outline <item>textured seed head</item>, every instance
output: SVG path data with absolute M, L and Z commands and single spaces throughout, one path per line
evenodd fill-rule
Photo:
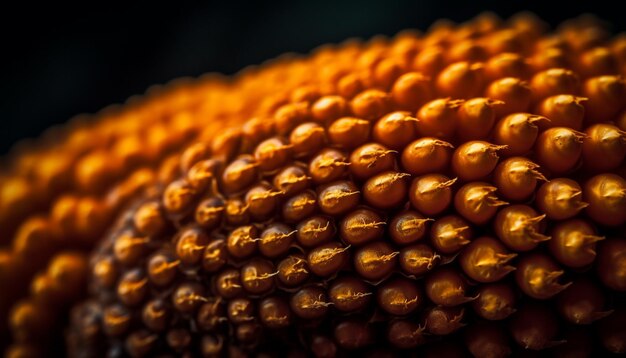
M 309 56 L 285 57 L 229 78 L 213 75 L 151 88 L 145 96 L 70 124 L 18 147 L 4 160 L 0 177 L 0 307 L 0 344 L 9 358 L 48 355 L 91 356 L 314 356 L 325 357 L 360 355 L 382 357 L 402 355 L 500 357 L 532 354 L 563 356 L 602 355 L 625 352 L 623 294 L 626 289 L 624 227 L 626 222 L 625 133 L 624 35 L 612 39 L 604 24 L 589 16 L 566 22 L 551 33 L 543 22 L 527 12 L 506 20 L 488 12 L 462 24 L 443 20 L 424 33 L 414 31 L 318 48 Z

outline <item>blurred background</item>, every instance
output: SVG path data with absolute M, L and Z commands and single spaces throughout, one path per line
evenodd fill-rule
M 607 1 L 568 2 L 561 4 L 550 1 L 437 1 L 394 0 L 380 1 L 354 0 L 335 1 L 329 0 L 305 1 L 298 0 L 250 1 L 231 0 L 190 4 L 176 3 L 166 7 L 129 2 L 117 6 L 110 3 L 84 2 L 80 5 L 66 6 L 53 2 L 35 6 L 26 2 L 3 7 L 0 13 L 0 44 L 3 75 L 0 81 L 0 155 L 6 154 L 18 140 L 37 136 L 51 125 L 61 123 L 80 113 L 93 113 L 110 104 L 122 102 L 131 95 L 143 93 L 150 85 L 167 82 L 180 76 L 197 76 L 206 72 L 234 73 L 248 65 L 257 64 L 286 52 L 305 53 L 324 43 L 341 41 L 351 37 L 367 38 L 377 34 L 392 35 L 405 28 L 425 30 L 435 20 L 445 17 L 459 22 L 469 19 L 484 10 L 490 10 L 505 18 L 521 10 L 528 10 L 536 13 L 554 27 L 563 20 L 586 12 L 593 13 L 610 22 L 614 33 L 626 31 L 625 15 Z

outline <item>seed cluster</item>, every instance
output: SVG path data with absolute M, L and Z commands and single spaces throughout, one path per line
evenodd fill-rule
M 410 349 L 434 356 L 502 357 L 531 349 L 559 356 L 626 353 L 626 81 L 626 36 L 611 38 L 600 22 L 588 16 L 566 22 L 551 34 L 534 15 L 520 14 L 505 22 L 489 13 L 461 25 L 440 21 L 425 34 L 405 31 L 394 38 L 322 47 L 306 58 L 285 58 L 230 80 L 215 78 L 176 88 L 83 130 L 70 128 L 62 146 L 71 152 L 80 141 L 103 157 L 94 158 L 90 149 L 77 150 L 66 166 L 77 171 L 70 187 L 101 206 L 83 207 L 65 197 L 47 199 L 51 214 L 27 220 L 17 234 L 12 250 L 0 251 L 0 282 L 4 285 L 16 278 L 31 283 L 30 297 L 15 304 L 9 318 L 13 342 L 6 355 L 14 358 L 41 355 L 56 321 L 72 306 L 66 344 L 69 356 L 151 356 L 157 354 L 189 356 L 307 355 L 331 357 L 347 354 L 405 354 Z M 35 209 L 28 206 L 7 215 L 3 205 L 26 203 L 35 194 L 6 189 L 14 195 L 0 202 L 0 220 L 17 221 Z M 50 147 L 17 156 L 14 179 L 26 180 L 21 168 L 39 168 Z M 146 140 L 145 125 L 160 128 L 158 155 L 133 141 Z M 141 174 L 123 174 L 144 164 L 150 168 L 185 144 L 186 149 Z M 118 145 L 127 149 L 124 169 L 110 172 L 118 160 Z M 80 234 L 58 236 L 62 242 L 44 235 L 68 227 Z M 121 187 L 138 175 L 147 177 L 130 190 Z M 42 273 L 39 264 L 66 248 Z M 120 184 L 102 197 L 113 177 L 124 178 Z M 89 238 L 92 245 L 75 243 L 74 237 Z M 97 243 L 88 261 L 82 252 Z M 15 263 L 38 254 L 40 261 Z M 93 132 L 101 142 L 85 142 Z M 122 135 L 127 125 L 137 131 Z M 80 298 L 87 282 L 88 298 Z M 114 225 L 108 223 L 121 211 Z

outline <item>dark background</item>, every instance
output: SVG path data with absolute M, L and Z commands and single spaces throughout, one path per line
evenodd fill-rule
M 231 74 L 250 64 L 256 64 L 285 52 L 307 52 L 321 44 L 341 41 L 349 37 L 369 37 L 376 34 L 392 35 L 405 28 L 425 29 L 435 20 L 444 17 L 457 21 L 469 19 L 483 10 L 491 10 L 505 18 L 521 10 L 532 10 L 554 26 L 563 20 L 584 12 L 592 12 L 612 22 L 614 32 L 625 31 L 624 14 L 606 1 L 567 2 L 560 4 L 549 1 L 467 1 L 463 2 L 394 0 L 378 1 L 354 0 L 341 1 L 321 0 L 314 1 L 278 0 L 263 2 L 228 1 L 198 4 L 172 3 L 168 6 L 156 6 L 154 2 L 117 5 L 109 3 L 85 2 L 81 5 L 65 6 L 56 3 L 45 5 L 27 3 L 9 8 L 0 8 L 0 49 L 3 75 L 0 82 L 0 155 L 4 154 L 20 139 L 37 136 L 51 125 L 64 122 L 78 113 L 93 113 L 110 104 L 122 102 L 131 95 L 143 93 L 148 86 L 183 76 L 194 76 L 213 71 Z

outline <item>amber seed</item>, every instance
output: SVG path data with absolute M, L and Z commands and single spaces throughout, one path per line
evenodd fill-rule
M 348 107 L 348 103 L 343 97 L 339 96 L 323 96 L 316 101 L 313 105 L 311 109 L 312 116 L 318 123 L 323 124 L 328 124 L 332 121 L 343 116 L 346 112 Z
M 266 183 L 262 183 L 251 188 L 245 195 L 245 200 L 248 207 L 248 210 L 253 219 L 258 221 L 262 221 L 272 216 L 277 208 L 279 203 L 279 198 L 284 194 L 281 190 L 276 190 Z
M 530 85 L 532 92 L 534 101 L 538 101 L 548 97 L 563 94 L 567 94 L 576 95 L 579 90 L 580 85 L 578 76 L 571 70 L 560 68 L 553 68 L 535 74 L 531 80 Z
M 420 212 L 429 216 L 434 216 L 440 214 L 448 208 L 452 200 L 452 193 L 451 186 L 456 182 L 456 178 L 452 179 L 440 174 L 429 174 L 414 179 L 411 185 L 409 193 L 409 198 L 412 205 Z
M 394 155 L 397 151 L 391 150 L 384 146 L 376 143 L 369 143 L 371 144 L 366 144 L 354 150 L 350 156 L 349 164 L 350 173 L 360 180 L 365 180 L 377 174 L 387 171 L 394 170 L 395 163 L 395 159 Z
M 457 132 L 460 139 L 464 141 L 475 140 L 479 140 L 487 137 L 495 123 L 496 114 L 494 109 L 503 104 L 501 101 L 481 97 L 473 98 L 463 103 L 459 108 L 458 113 Z
M 296 237 L 299 244 L 305 247 L 313 247 L 330 241 L 333 237 L 336 231 L 334 224 L 329 218 L 322 216 L 313 216 L 299 223 L 296 229 Z
M 394 346 L 400 349 L 411 349 L 423 344 L 426 343 L 426 338 L 424 335 L 425 327 L 418 324 L 410 320 L 394 320 L 389 325 L 387 332 L 387 340 Z
M 394 250 L 388 243 L 381 241 L 373 242 L 358 249 L 354 255 L 354 269 L 364 278 L 371 281 L 378 281 L 389 275 L 394 269 L 396 265 L 399 252 Z
M 188 266 L 192 266 L 200 263 L 205 249 L 210 239 L 205 233 L 198 229 L 194 228 L 189 228 L 181 231 L 177 238 L 175 239 L 176 245 L 176 254 L 182 264 Z
M 309 190 L 298 194 L 290 198 L 283 204 L 282 211 L 283 219 L 287 222 L 297 222 L 306 219 L 315 213 L 318 207 L 317 202 L 317 197 L 314 191 Z
M 160 252 L 153 255 L 148 261 L 147 272 L 151 283 L 157 286 L 164 287 L 170 285 L 176 277 L 178 273 L 178 268 L 181 262 L 175 258 L 174 255 L 166 252 Z
M 332 303 L 328 302 L 325 290 L 317 286 L 309 286 L 301 289 L 291 296 L 290 303 L 290 308 L 298 317 L 310 320 L 322 318 L 328 311 L 329 307 Z
M 464 315 L 464 309 L 462 306 L 456 307 L 448 307 L 436 306 L 427 310 L 425 314 L 425 320 L 426 330 L 433 335 L 439 335 L 439 336 L 451 334 L 465 325 L 462 322 Z
M 172 295 L 172 303 L 174 308 L 182 314 L 193 314 L 207 299 L 204 295 L 204 288 L 200 283 L 194 282 L 184 282 L 178 286 Z
M 313 249 L 308 253 L 307 260 L 310 271 L 316 275 L 322 277 L 330 276 L 337 273 L 346 263 L 348 259 L 348 250 L 350 246 L 345 247 L 337 242 L 331 242 L 319 246 Z
M 188 171 L 186 176 L 187 180 L 196 191 L 203 192 L 215 188 L 211 185 L 213 184 L 218 172 L 222 166 L 222 162 L 216 159 L 207 159 L 199 162 L 192 166 L 190 170 Z
M 518 285 L 524 293 L 533 298 L 538 299 L 547 299 L 552 297 L 567 288 L 570 284 L 561 284 L 559 281 L 564 272 L 553 260 L 551 257 L 541 253 L 532 253 L 524 256 L 518 261 L 515 277 Z
M 427 218 L 415 211 L 409 210 L 397 214 L 392 219 L 389 226 L 389 234 L 394 242 L 399 245 L 405 245 L 413 243 L 423 239 L 428 229 L 428 222 L 435 220 Z
M 495 168 L 498 162 L 499 157 L 496 152 L 506 148 L 506 146 L 492 144 L 484 141 L 469 141 L 458 147 L 453 154 L 451 164 L 454 172 L 462 181 L 471 181 L 483 178 L 490 174 Z
M 221 182 L 225 192 L 232 193 L 239 192 L 251 185 L 257 180 L 258 171 L 259 164 L 255 162 L 253 158 L 249 156 L 245 156 L 233 161 L 224 169 Z
M 493 238 L 484 236 L 475 240 L 463 250 L 459 259 L 460 264 L 464 272 L 472 279 L 482 283 L 498 281 L 516 268 L 513 266 L 509 265 L 510 261 L 517 256 L 517 254 L 509 253 L 499 241 Z
M 352 181 L 338 181 L 321 188 L 318 197 L 318 204 L 320 208 L 325 214 L 334 215 L 340 215 L 350 211 L 356 207 L 360 200 L 360 192 Z
M 537 192 L 535 200 L 538 209 L 542 212 L 546 214 L 549 219 L 562 220 L 570 218 L 575 216 L 583 209 L 589 205 L 582 201 L 582 190 L 579 184 L 574 180 L 567 178 L 556 178 L 544 183 Z
M 130 334 L 126 337 L 125 344 L 125 350 L 133 357 L 141 357 L 149 355 L 149 354 L 155 346 L 158 339 L 157 335 L 148 331 L 148 330 L 143 329 L 141 330 L 135 331 Z
M 608 174 L 600 174 L 593 177 L 586 182 L 583 191 L 583 200 L 589 204 L 586 208 L 587 214 L 597 223 L 609 226 L 618 226 L 626 223 L 626 180 L 619 175 L 606 173 Z
M 292 320 L 291 316 L 292 314 L 288 304 L 282 297 L 269 297 L 260 301 L 258 311 L 259 317 L 262 323 L 266 326 L 273 329 L 282 328 L 289 326 Z
M 501 162 L 494 171 L 493 176 L 493 181 L 501 195 L 506 199 L 510 200 L 521 201 L 531 196 L 535 191 L 538 180 L 547 181 L 547 179 L 539 170 L 539 165 L 523 157 L 512 157 Z
M 407 185 L 405 178 L 409 177 L 410 175 L 406 173 L 392 172 L 384 172 L 371 178 L 364 184 L 363 193 L 365 200 L 372 206 L 382 209 L 393 208 L 398 206 L 406 201 Z
M 278 275 L 272 263 L 268 261 L 259 259 L 254 259 L 242 267 L 241 270 L 240 278 L 243 288 L 248 292 L 256 295 L 265 293 L 271 290 L 274 286 L 274 276 Z
M 529 73 L 529 66 L 524 57 L 516 53 L 505 52 L 495 55 L 488 60 L 485 64 L 484 72 L 488 80 L 493 81 L 506 77 L 513 77 L 525 79 Z
M 8 323 L 12 333 L 17 341 L 35 341 L 44 338 L 54 324 L 52 312 L 47 309 L 45 305 L 31 300 L 24 299 L 15 303 L 10 311 Z
M 286 104 L 277 109 L 274 114 L 274 123 L 276 131 L 281 135 L 286 135 L 298 125 L 309 120 L 310 116 L 309 101 L 303 101 L 299 102 Z
M 564 127 L 553 127 L 540 134 L 536 141 L 535 148 L 536 159 L 540 165 L 555 174 L 560 174 L 565 173 L 575 168 L 581 157 L 584 138 L 587 136 L 583 133 Z
M 457 271 L 448 267 L 442 267 L 431 273 L 425 278 L 425 291 L 428 298 L 435 304 L 447 307 L 457 306 L 472 300 L 473 298 L 466 296 L 467 284 Z
M 92 265 L 92 269 L 91 274 L 97 286 L 103 288 L 112 288 L 115 284 L 119 275 L 119 271 L 117 266 L 114 260 L 111 256 L 100 256 L 102 257 L 97 257 Z
M 142 322 L 151 330 L 157 332 L 161 332 L 168 328 L 171 316 L 171 309 L 164 300 L 156 298 L 150 301 L 144 305 L 142 312 Z
M 404 278 L 398 278 L 386 282 L 377 288 L 377 301 L 380 307 L 387 312 L 393 315 L 406 315 L 416 310 L 423 301 L 423 294 L 415 281 Z
M 163 216 L 162 209 L 159 203 L 155 201 L 143 203 L 136 211 L 133 220 L 136 229 L 141 235 L 150 236 L 156 236 L 163 232 L 166 226 L 165 220 Z
M 236 339 L 241 345 L 245 346 L 247 345 L 252 346 L 256 345 L 261 337 L 262 333 L 262 328 L 259 324 L 252 322 L 249 322 L 238 325 L 235 329 L 235 335 Z M 232 346 L 230 347 L 234 348 L 237 346 Z M 233 356 L 233 354 L 229 352 L 230 355 Z
M 477 225 L 483 225 L 489 221 L 496 213 L 499 207 L 509 203 L 500 200 L 495 194 L 498 189 L 484 182 L 472 182 L 465 185 L 459 189 L 455 195 L 454 204 L 458 214 L 467 220 Z
M 528 111 L 531 103 L 531 89 L 526 81 L 512 77 L 505 77 L 497 80 L 491 83 L 485 92 L 486 97 L 503 102 L 495 108 L 496 114 L 499 117 L 505 116 L 513 113 L 524 112 Z
M 224 270 L 216 276 L 215 281 L 215 288 L 218 294 L 222 297 L 227 299 L 235 297 L 243 293 L 243 289 L 241 281 L 240 271 L 236 269 L 230 268 Z
M 131 317 L 130 313 L 128 309 L 121 305 L 120 304 L 109 306 L 104 309 L 103 314 L 102 320 L 103 330 L 108 336 L 118 336 L 122 335 L 126 333 L 130 327 L 131 323 Z
M 305 168 L 296 165 L 292 165 L 284 168 L 274 176 L 273 185 L 287 197 L 297 194 L 309 188 L 311 177 L 309 177 Z
M 344 117 L 333 122 L 328 129 L 328 136 L 332 144 L 341 148 L 348 149 L 352 149 L 357 147 L 366 143 L 370 137 L 370 122 L 366 120 L 352 117 Z
M 372 135 L 374 140 L 375 141 L 382 144 L 391 149 L 396 150 L 402 149 L 409 143 L 417 137 L 416 123 L 420 120 L 411 116 L 409 112 L 395 111 L 397 112 L 392 112 L 379 119 L 374 126 Z
M 399 264 L 404 272 L 410 275 L 421 276 L 435 268 L 441 258 L 430 246 L 423 244 L 418 244 L 416 245 L 406 246 L 400 251 L 399 260 Z
M 127 230 L 118 235 L 115 240 L 113 246 L 113 250 L 116 260 L 124 266 L 132 266 L 138 263 L 147 251 L 147 245 L 150 241 L 150 239 L 146 237 L 137 237 L 131 230 Z
M 216 197 L 210 197 L 200 202 L 196 208 L 195 215 L 195 219 L 198 224 L 207 230 L 211 230 L 217 228 L 221 223 L 224 216 L 225 209 L 225 205 L 224 201 L 220 198 Z
M 196 316 L 196 322 L 201 330 L 206 331 L 215 331 L 227 320 L 225 311 L 224 302 L 221 297 L 209 297 L 206 302 L 201 305 Z
M 477 298 L 472 303 L 475 312 L 481 317 L 488 320 L 502 320 L 508 317 L 516 311 L 516 298 L 515 293 L 510 285 L 503 283 L 495 283 L 491 284 L 481 285 L 476 292 Z
M 495 143 L 499 145 L 504 145 L 508 146 L 501 151 L 505 156 L 526 155 L 534 146 L 539 132 L 538 123 L 543 122 L 548 122 L 547 118 L 541 116 L 524 113 L 515 113 L 500 119 L 496 124 L 493 131 L 493 138 Z
M 595 260 L 596 254 L 595 248 L 597 242 L 605 238 L 601 236 L 598 236 L 595 229 L 589 222 L 579 219 L 574 219 L 560 222 L 552 229 L 552 238 L 548 243 L 548 247 L 554 258 L 562 264 L 571 267 L 577 268 L 586 266 L 590 264 Z
M 461 61 L 449 65 L 440 72 L 435 81 L 435 86 L 440 97 L 463 98 L 470 98 L 478 96 L 482 90 L 484 83 L 482 72 L 483 66 L 480 62 L 471 64 L 465 61 Z
M 369 89 L 358 94 L 351 100 L 350 104 L 352 111 L 357 117 L 369 120 L 377 119 L 389 111 L 390 103 L 390 99 L 388 94 L 382 91 L 374 89 Z
M 232 231 L 229 236 L 227 242 L 227 247 L 229 254 L 236 258 L 240 259 L 251 256 L 257 249 L 258 233 L 258 229 L 254 226 L 247 225 L 249 226 L 241 226 Z
M 587 99 L 583 97 L 579 97 L 571 95 L 566 94 L 547 97 L 537 107 L 535 112 L 540 115 L 550 119 L 550 121 L 543 121 L 539 123 L 541 129 L 545 129 L 553 127 L 567 127 L 579 131 L 583 129 L 583 122 L 585 109 L 583 104 Z
M 613 290 L 622 292 L 626 290 L 626 240 L 622 238 L 611 238 L 599 244 L 597 264 L 597 274 L 603 284 Z
M 348 244 L 353 245 L 361 245 L 378 239 L 383 236 L 386 223 L 378 214 L 373 211 L 366 209 L 358 209 L 358 210 L 351 212 L 342 219 L 339 225 L 339 233 L 342 240 Z
M 416 111 L 420 107 L 426 102 L 430 100 L 433 96 L 431 86 L 430 79 L 418 72 L 409 72 L 399 77 L 394 84 L 391 91 L 392 99 L 395 105 L 404 110 Z
M 238 198 L 233 198 L 227 200 L 225 204 L 225 217 L 228 224 L 236 226 L 243 225 L 247 224 L 250 220 L 250 216 L 249 209 L 248 205 L 242 200 Z
M 444 67 L 445 63 L 445 59 L 444 55 L 445 51 L 441 46 L 430 46 L 425 48 L 418 53 L 414 60 L 414 66 L 417 71 L 425 75 L 430 76 L 434 76 Z
M 402 166 L 406 172 L 416 176 L 431 173 L 441 172 L 447 169 L 452 156 L 453 145 L 445 141 L 430 137 L 423 137 L 411 143 L 403 150 L 401 158 Z
M 315 183 L 320 184 L 330 183 L 331 182 L 342 178 L 347 174 L 349 163 L 346 157 L 342 152 L 332 149 L 326 149 L 321 152 L 310 161 L 309 168 L 309 172 L 312 179 Z
M 148 293 L 148 280 L 144 275 L 142 271 L 138 269 L 135 269 L 127 272 L 121 277 L 117 287 L 117 297 L 122 303 L 128 306 L 135 306 L 142 302 Z
M 259 243 L 259 251 L 265 256 L 271 258 L 279 257 L 287 252 L 293 241 L 293 238 L 297 232 L 286 225 L 278 223 L 274 224 L 271 224 L 262 232 Z
M 423 105 L 417 112 L 417 117 L 420 121 L 417 123 L 418 131 L 422 136 L 434 137 L 445 140 L 453 137 L 456 128 L 457 116 L 457 110 L 464 100 L 437 99 Z
M 333 304 L 335 309 L 346 312 L 358 311 L 364 309 L 369 303 L 372 295 L 371 288 L 364 282 L 360 279 L 353 276 L 345 276 L 333 280 L 329 288 L 328 294 L 330 299 Z
M 456 215 L 448 215 L 436 220 L 431 226 L 430 235 L 432 245 L 437 251 L 446 254 L 453 254 L 459 251 L 466 245 L 470 243 L 473 236 L 473 231 L 469 223 L 462 218 Z
M 585 119 L 590 123 L 605 122 L 610 121 L 616 117 L 616 116 L 624 106 L 623 99 L 626 95 L 626 81 L 622 78 L 618 76 L 605 75 L 587 79 L 583 85 L 582 91 L 582 95 L 589 100 L 584 102 L 585 110 Z
M 525 251 L 529 251 L 537 247 L 541 242 L 550 240 L 550 237 L 543 234 L 542 222 L 545 218 L 545 214 L 543 215 L 538 214 L 534 209 L 526 205 L 512 205 L 504 208 L 497 215 L 494 224 L 494 230 L 499 239 L 509 248 L 518 252 Z
M 254 313 L 255 309 L 254 305 L 252 301 L 246 298 L 237 298 L 229 301 L 227 305 L 227 312 L 229 321 L 235 324 L 241 324 L 255 320 Z
M 277 270 L 278 274 L 277 275 L 278 280 L 284 285 L 290 287 L 294 287 L 300 285 L 309 278 L 309 271 L 306 260 L 302 257 L 298 255 L 292 255 L 284 259 L 278 263 Z
M 215 272 L 222 268 L 226 263 L 228 259 L 228 253 L 226 245 L 226 241 L 220 238 L 210 242 L 205 248 L 202 257 L 202 268 L 207 272 Z
M 175 328 L 168 331 L 166 335 L 166 340 L 170 348 L 179 353 L 185 350 L 191 344 L 192 338 L 191 334 L 188 329 L 182 328 Z
M 598 124 L 587 127 L 585 130 L 586 137 L 583 143 L 583 162 L 585 167 L 596 172 L 613 170 L 619 167 L 626 157 L 626 132 L 621 130 L 617 127 L 609 124 Z
M 309 122 L 300 125 L 291 132 L 289 140 L 292 147 L 292 150 L 295 157 L 306 157 L 314 154 L 323 148 L 327 141 L 325 129 L 318 124 Z

